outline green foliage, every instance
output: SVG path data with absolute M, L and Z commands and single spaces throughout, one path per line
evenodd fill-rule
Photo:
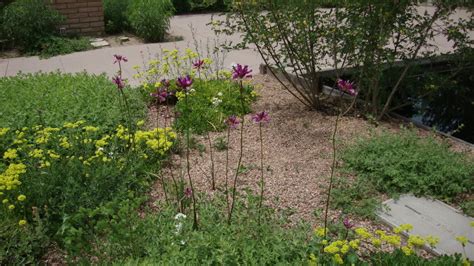
M 228 149 L 228 144 L 225 138 L 221 137 L 217 137 L 214 143 L 214 148 L 218 151 L 224 151 Z
M 127 11 L 128 13 L 128 19 L 131 27 L 138 36 L 143 38 L 147 41 L 154 42 L 164 40 L 166 32 L 169 27 L 170 18 L 173 14 L 174 10 L 173 6 L 170 0 L 136 0 L 131 3 Z
M 459 266 L 464 265 L 463 260 L 460 254 L 455 255 L 453 256 L 443 255 L 430 259 L 426 259 L 422 257 L 414 255 L 407 256 L 401 251 L 398 249 L 391 253 L 386 252 L 374 253 L 370 258 L 370 262 L 374 265 L 409 265 L 424 266 L 422 265 L 431 266 L 436 266 L 455 265 Z
M 41 39 L 37 47 L 33 50 L 28 53 L 34 55 L 38 54 L 41 58 L 46 58 L 58 55 L 67 54 L 75 52 L 84 51 L 92 49 L 88 39 L 84 37 L 80 38 L 68 38 L 62 37 L 50 36 Z
M 305 259 L 305 243 L 309 226 L 298 226 L 291 228 L 282 228 L 287 221 L 279 217 L 278 213 L 268 209 L 263 212 L 264 216 L 261 223 L 258 222 L 258 202 L 257 197 L 250 196 L 246 204 L 240 202 L 236 207 L 234 222 L 229 226 L 226 220 L 226 212 L 225 201 L 222 197 L 212 200 L 200 199 L 200 222 L 201 226 L 199 230 L 193 230 L 191 214 L 187 213 L 189 217 L 176 219 L 176 210 L 171 208 L 165 208 L 156 213 L 148 214 L 143 219 L 134 213 L 123 212 L 115 215 L 101 233 L 104 237 L 98 243 L 98 254 L 102 256 L 103 262 L 114 262 L 121 265 L 153 264 L 168 265 L 185 265 L 189 264 L 210 265 L 259 265 L 292 264 L 302 264 Z
M 45 249 L 49 239 L 47 237 L 43 226 L 41 220 L 36 218 L 35 221 L 22 227 L 17 226 L 19 222 L 8 217 L 2 217 L 0 224 L 0 264 L 5 265 L 7 264 L 12 265 L 28 265 L 35 264 L 36 260 L 36 257 L 40 256 Z
M 340 178 L 334 185 L 331 196 L 331 204 L 336 208 L 340 209 L 345 213 L 351 213 L 364 218 L 374 219 L 376 217 L 375 212 L 381 205 L 376 198 L 378 193 L 372 184 L 357 180 L 352 184 L 344 178 Z
M 460 205 L 460 206 L 464 213 L 469 216 L 474 217 L 474 200 L 469 200 L 464 202 Z
M 232 0 L 173 0 L 172 2 L 177 14 L 180 14 L 192 12 L 207 12 L 226 11 L 230 10 L 232 4 Z
M 119 33 L 127 29 L 128 27 L 127 15 L 127 11 L 131 1 L 129 0 L 103 0 L 103 4 L 105 25 L 105 31 L 108 33 Z
M 124 123 L 120 100 L 117 89 L 105 75 L 96 76 L 83 73 L 75 74 L 43 73 L 23 74 L 13 77 L 0 78 L 0 97 L 3 103 L 0 112 L 0 127 L 13 127 L 18 128 L 40 124 L 51 126 L 62 126 L 64 122 L 75 121 L 82 119 L 86 120 L 93 125 L 99 125 L 103 127 L 114 127 L 119 123 Z M 125 87 L 124 91 L 129 99 L 134 120 L 143 119 L 147 108 L 143 103 L 139 91 Z
M 4 37 L 13 40 L 15 44 L 19 46 L 24 50 L 29 51 L 38 45 L 42 38 L 44 38 L 54 34 L 58 25 L 63 21 L 63 17 L 56 11 L 45 4 L 45 1 L 41 0 L 19 0 L 9 4 L 8 6 L 3 9 L 1 26 Z
M 471 193 L 473 187 L 474 163 L 468 156 L 450 151 L 447 145 L 436 140 L 432 137 L 419 138 L 414 131 L 402 130 L 399 134 L 385 133 L 376 135 L 371 138 L 361 140 L 344 152 L 342 157 L 347 168 L 355 172 L 363 184 L 369 181 L 379 191 L 391 194 L 406 193 L 410 192 L 416 195 L 426 195 L 449 201 L 462 193 Z
M 176 128 L 181 131 L 189 128 L 193 133 L 200 134 L 214 130 L 221 130 L 225 127 L 223 122 L 229 115 L 238 115 L 242 114 L 241 98 L 239 90 L 239 86 L 236 82 L 221 80 L 195 80 L 192 88 L 196 90 L 188 95 L 187 104 L 185 97 L 181 98 L 176 105 L 176 110 L 181 114 L 176 121 Z M 251 95 L 252 90 L 252 86 L 244 86 L 243 96 L 244 108 L 244 113 L 250 112 L 250 104 L 253 99 Z

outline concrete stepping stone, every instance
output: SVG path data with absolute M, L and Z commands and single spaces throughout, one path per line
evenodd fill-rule
M 474 221 L 474 218 L 465 215 L 461 212 L 438 200 L 433 200 L 426 198 L 420 198 L 410 195 L 403 195 L 398 199 L 391 199 L 384 202 L 384 205 L 388 207 L 386 210 L 381 210 L 377 215 L 386 223 L 390 226 L 396 227 L 402 224 L 412 224 L 414 228 L 409 234 L 425 236 L 429 235 L 438 236 L 440 241 L 436 248 L 430 251 L 436 254 L 453 254 L 457 253 L 464 254 L 461 244 L 456 240 L 456 236 L 464 236 L 468 238 L 468 242 L 465 247 L 466 255 L 470 260 L 474 260 L 474 228 L 469 225 Z
M 91 45 L 95 48 L 99 48 L 109 46 L 111 45 L 106 41 L 104 40 L 100 40 L 102 41 L 97 41 L 91 42 Z

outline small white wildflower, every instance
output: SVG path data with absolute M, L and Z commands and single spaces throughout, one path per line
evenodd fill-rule
M 211 101 L 213 102 L 211 103 L 215 106 L 218 106 L 222 101 L 222 100 L 216 97 L 213 97 Z
M 189 93 L 194 93 L 195 91 L 194 87 L 193 89 L 192 87 L 189 91 Z
M 175 234 L 177 234 L 177 235 L 181 232 L 183 225 L 182 223 L 179 223 L 175 225 L 176 231 L 175 229 Z
M 218 92 L 217 96 L 220 97 L 224 96 L 223 95 L 222 92 Z
M 180 243 L 181 245 L 185 245 L 187 243 L 183 240 L 181 240 Z
M 179 213 L 175 215 L 174 219 L 177 220 L 182 219 L 186 219 L 187 216 L 186 215 L 182 213 Z

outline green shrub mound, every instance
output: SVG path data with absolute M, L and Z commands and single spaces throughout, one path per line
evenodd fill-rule
M 187 104 L 184 98 L 180 99 L 177 104 L 176 109 L 181 116 L 176 121 L 175 125 L 178 130 L 183 131 L 188 128 L 194 133 L 201 134 L 210 131 L 221 130 L 225 127 L 224 120 L 231 115 L 242 115 L 242 105 L 239 85 L 233 81 L 213 80 L 203 81 L 199 80 L 195 80 L 192 88 L 196 91 L 189 94 Z M 254 98 L 250 93 L 253 91 L 251 86 L 245 86 L 243 92 L 243 107 L 246 113 L 251 112 L 250 104 Z
M 139 36 L 146 40 L 144 41 L 154 42 L 163 41 L 166 33 L 169 28 L 170 19 L 173 14 L 174 10 L 173 6 L 170 0 L 138 0 L 131 2 L 128 11 L 128 18 L 131 28 Z
M 17 0 L 7 5 L 3 10 L 1 17 L 1 30 L 3 37 L 13 40 L 16 46 L 18 46 L 27 51 L 34 50 L 39 44 L 42 38 L 55 34 L 58 26 L 64 19 L 57 11 L 51 8 L 42 0 Z
M 471 193 L 474 186 L 474 164 L 472 159 L 468 156 L 450 151 L 448 145 L 437 141 L 432 137 L 419 138 L 414 131 L 402 130 L 399 134 L 383 133 L 368 139 L 361 140 L 344 152 L 342 157 L 347 168 L 357 173 L 358 179 L 370 181 L 379 191 L 391 194 L 410 193 L 421 196 L 425 195 L 449 201 L 462 193 Z
M 128 27 L 127 14 L 127 10 L 129 6 L 131 0 L 103 0 L 104 17 L 105 23 L 105 31 L 108 33 L 119 33 L 127 29 Z
M 72 74 L 50 73 L 38 73 L 34 74 L 23 74 L 13 77 L 0 78 L 0 99 L 2 99 L 2 107 L 0 111 L 0 127 L 9 127 L 18 128 L 40 124 L 51 126 L 61 126 L 66 122 L 72 122 L 83 119 L 94 125 L 99 125 L 103 127 L 114 127 L 119 123 L 124 123 L 124 117 L 121 110 L 121 104 L 117 89 L 110 79 L 104 75 L 91 75 L 84 73 Z M 134 120 L 144 119 L 146 111 L 146 107 L 143 103 L 141 94 L 136 90 L 127 88 L 123 90 L 129 99 Z

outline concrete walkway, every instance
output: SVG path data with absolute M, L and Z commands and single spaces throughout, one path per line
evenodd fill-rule
M 57 71 L 72 73 L 84 71 L 95 74 L 105 73 L 110 76 L 116 73 L 117 67 L 114 63 L 113 55 L 118 54 L 126 56 L 130 61 L 124 65 L 124 77 L 129 79 L 133 85 L 136 81 L 132 80 L 132 75 L 136 72 L 131 68 L 135 65 L 142 65 L 163 48 L 183 50 L 188 47 L 194 50 L 194 44 L 190 24 L 193 27 L 196 39 L 205 45 L 209 40 L 209 44 L 214 44 L 216 37 L 210 27 L 205 25 L 211 21 L 211 14 L 201 14 L 197 15 L 190 15 L 176 16 L 171 19 L 170 32 L 173 36 L 183 36 L 183 41 L 163 43 L 134 45 L 118 47 L 110 47 L 58 56 L 47 59 L 41 59 L 37 56 L 6 59 L 0 59 L 0 77 L 16 75 L 18 72 L 31 73 L 40 71 L 44 72 Z M 260 64 L 263 63 L 259 54 L 251 49 L 246 50 L 232 51 L 225 58 L 224 66 L 229 66 L 233 62 L 249 65 L 256 73 Z M 238 39 L 238 36 L 232 36 L 226 39 Z

